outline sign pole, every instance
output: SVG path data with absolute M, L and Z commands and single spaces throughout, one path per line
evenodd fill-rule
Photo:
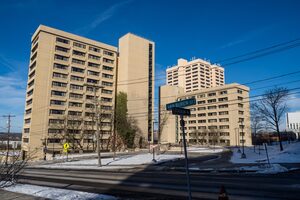
M 180 118 L 180 123 L 182 128 L 183 140 L 184 149 L 185 159 L 186 173 L 187 179 L 187 183 L 189 198 L 189 200 L 192 200 L 191 191 L 190 183 L 189 166 L 187 152 L 186 144 L 185 131 L 184 127 L 185 125 L 183 118 L 183 116 L 181 113 Z

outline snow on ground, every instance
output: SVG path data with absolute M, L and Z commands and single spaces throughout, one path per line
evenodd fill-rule
M 109 169 L 118 168 L 130 167 L 131 166 L 133 167 L 137 165 L 143 165 L 150 164 L 159 163 L 167 161 L 174 160 L 181 158 L 183 158 L 183 155 L 175 155 L 165 154 L 155 155 L 155 160 L 158 162 L 153 162 L 152 159 L 153 159 L 153 155 L 149 153 L 145 154 L 144 152 L 144 154 L 132 155 L 121 156 L 113 160 L 113 158 L 107 158 L 101 159 L 101 162 L 103 166 L 102 169 L 109 168 Z M 97 168 L 98 160 L 96 159 L 86 159 L 88 160 L 84 160 L 68 162 L 58 163 L 54 164 L 42 165 L 42 167 L 53 168 Z
M 264 164 L 266 165 L 254 166 L 247 166 L 238 168 L 238 170 L 245 171 L 255 171 L 255 173 L 264 174 L 275 174 L 289 171 L 288 169 L 284 167 L 279 164 L 270 164 L 272 165 Z
M 277 145 L 267 146 L 268 153 L 269 155 L 270 163 L 300 163 L 300 142 L 297 142 L 289 144 L 285 143 L 283 146 L 285 150 L 281 151 L 280 152 L 279 145 Z M 258 147 L 256 147 L 256 152 L 254 152 L 254 148 L 252 147 L 245 147 L 245 149 L 246 159 L 241 159 L 241 153 L 237 153 L 237 149 L 233 149 L 233 154 L 230 161 L 233 163 L 268 163 L 266 153 L 264 146 L 261 146 L 260 155 L 258 152 Z
M 219 153 L 224 151 L 224 148 L 220 147 L 211 148 L 205 147 L 190 147 L 186 150 L 188 150 L 188 152 L 193 153 Z
M 93 193 L 84 192 L 71 190 L 55 188 L 40 186 L 25 184 L 16 184 L 11 186 L 3 188 L 2 189 L 13 192 L 16 192 L 30 195 L 40 197 L 47 198 L 55 200 L 116 200 L 118 199 L 112 196 Z

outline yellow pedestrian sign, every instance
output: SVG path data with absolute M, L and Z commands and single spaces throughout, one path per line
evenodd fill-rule
M 64 143 L 63 148 L 64 146 L 64 150 L 68 150 L 70 146 L 69 145 L 68 143 Z

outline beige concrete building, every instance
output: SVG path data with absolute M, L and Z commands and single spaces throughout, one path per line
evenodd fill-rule
M 188 62 L 187 60 L 180 58 L 177 64 L 178 65 L 167 68 L 166 73 L 166 84 L 171 85 L 178 86 L 184 88 L 184 92 L 189 92 L 196 91 L 202 89 L 213 87 L 221 86 L 225 84 L 224 68 L 201 59 L 194 59 Z
M 176 86 L 165 85 L 160 87 L 160 105 L 161 111 L 160 120 L 166 119 L 160 134 L 161 134 L 161 143 L 179 143 L 182 139 L 182 131 L 179 124 L 179 116 L 172 115 L 170 111 L 166 111 L 166 104 L 176 101 L 188 98 L 196 98 L 197 104 L 192 106 L 186 107 L 191 110 L 191 116 L 185 118 L 186 125 L 185 129 L 188 143 L 211 144 L 216 143 L 222 145 L 228 145 L 232 146 L 244 144 L 248 146 L 252 144 L 250 125 L 249 92 L 249 88 L 245 86 L 235 83 L 231 84 L 215 87 L 198 90 L 193 92 L 185 93 L 183 88 Z M 242 141 L 243 134 L 244 136 Z
M 145 141 L 152 141 L 153 124 L 154 116 L 154 88 L 155 54 L 155 46 L 154 42 L 138 36 L 129 33 L 119 39 L 119 52 L 118 73 L 117 92 L 123 92 L 127 93 L 127 107 L 129 116 L 135 119 Z
M 48 151 L 52 151 L 61 150 L 63 141 L 74 143 L 70 145 L 82 145 L 85 150 L 91 150 L 92 148 L 94 134 L 96 129 L 94 120 L 95 110 L 95 96 L 99 104 L 101 123 L 102 138 L 104 142 L 111 133 L 112 129 L 111 116 L 114 109 L 114 97 L 116 78 L 117 54 L 117 48 L 106 44 L 48 27 L 40 25 L 32 37 L 31 51 L 29 68 L 28 83 L 27 87 L 22 145 L 23 157 L 29 152 L 37 150 L 37 156 L 40 157 L 43 149 L 46 147 Z M 64 134 L 72 134 L 76 138 L 70 142 Z M 94 86 L 99 86 L 104 87 L 95 91 Z M 60 139 L 63 133 L 66 139 Z

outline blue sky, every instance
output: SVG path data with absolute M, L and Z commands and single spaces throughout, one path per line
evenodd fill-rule
M 300 1 L 282 0 L 256 0 L 247 1 L 235 0 L 180 0 L 149 0 L 107 1 L 95 0 L 75 1 L 26 0 L 21 1 L 13 0 L 1 0 L 0 5 L 0 45 L 0 115 L 12 113 L 16 115 L 12 124 L 12 131 L 21 131 L 24 108 L 24 103 L 30 48 L 30 38 L 39 24 L 50 26 L 116 46 L 120 37 L 128 32 L 137 34 L 155 41 L 156 45 L 156 74 L 163 74 L 167 66 L 175 64 L 180 57 L 188 59 L 193 57 L 206 58 L 213 62 L 226 58 L 294 39 L 300 37 L 300 28 L 299 24 L 300 18 Z M 300 47 L 234 65 L 225 66 L 226 79 L 227 83 L 235 82 L 244 83 L 290 72 L 300 70 Z M 249 85 L 253 89 L 265 86 L 273 85 L 300 79 L 299 73 L 280 79 Z M 291 111 L 300 110 L 300 100 L 299 95 L 292 95 L 288 104 Z M 4 131 L 6 121 L 1 117 L 0 122 L 0 131 Z M 283 85 L 289 88 L 298 87 L 300 82 Z M 251 95 L 261 94 L 264 90 L 252 90 Z M 158 81 L 157 84 L 163 84 L 164 81 Z

